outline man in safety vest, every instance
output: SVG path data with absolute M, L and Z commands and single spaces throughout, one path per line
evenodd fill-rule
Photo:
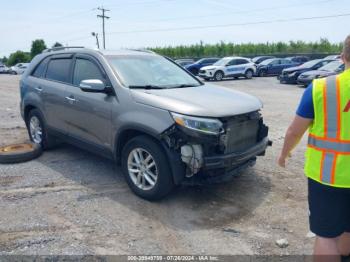
M 306 155 L 305 172 L 308 179 L 308 190 L 310 230 L 317 235 L 314 249 L 315 261 L 340 261 L 340 255 L 346 256 L 350 254 L 350 34 L 344 42 L 342 57 L 345 64 L 345 71 L 339 75 L 315 80 L 305 91 L 294 119 L 287 131 L 284 144 L 278 163 L 281 167 L 285 167 L 287 159 L 306 131 L 309 129 L 308 145 Z

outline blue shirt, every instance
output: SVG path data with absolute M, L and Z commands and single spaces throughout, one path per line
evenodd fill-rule
M 312 92 L 313 88 L 312 84 L 310 84 L 305 91 L 303 95 L 298 108 L 296 114 L 301 117 L 310 119 L 314 119 L 314 109 Z

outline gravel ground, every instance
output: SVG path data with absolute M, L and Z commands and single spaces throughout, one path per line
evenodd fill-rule
M 290 254 L 310 254 L 312 250 L 313 240 L 308 234 L 306 179 L 303 174 L 303 153 L 305 149 L 305 139 L 300 147 L 295 151 L 287 169 L 283 170 L 277 167 L 275 163 L 282 144 L 284 133 L 293 116 L 303 90 L 294 86 L 279 84 L 276 78 L 257 78 L 250 80 L 223 81 L 216 84 L 243 91 L 259 97 L 265 104 L 263 114 L 266 122 L 270 127 L 270 137 L 274 143 L 265 156 L 259 158 L 257 165 L 229 183 L 203 187 L 181 187 L 163 201 L 151 203 L 134 196 L 129 190 L 118 167 L 112 162 L 73 147 L 66 145 L 44 153 L 40 158 L 26 163 L 10 165 L 0 165 L 0 254 L 50 255 L 67 254 L 81 255 L 92 254 L 106 255 L 119 254 L 210 254 L 214 255 L 247 254 L 277 255 Z M 0 145 L 26 141 L 28 137 L 19 110 L 18 76 L 0 75 Z M 289 245 L 284 248 L 277 247 L 276 240 L 287 239 Z

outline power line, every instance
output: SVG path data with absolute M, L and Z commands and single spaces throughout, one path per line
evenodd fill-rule
M 149 33 L 156 32 L 175 31 L 188 30 L 199 29 L 206 29 L 223 27 L 244 26 L 253 25 L 277 23 L 282 23 L 296 21 L 315 20 L 320 19 L 324 19 L 342 17 L 350 16 L 350 13 L 342 13 L 344 14 L 339 14 L 324 16 L 304 17 L 285 19 L 268 20 L 255 22 L 239 23 L 223 24 L 204 26 L 200 26 L 180 27 L 168 28 L 149 30 L 142 30 L 126 31 L 112 32 L 108 34 L 120 34 L 141 33 Z
M 158 2 L 162 2 L 164 3 L 169 2 L 171 1 L 169 0 L 168 1 L 160 0 L 152 0 L 150 1 L 146 1 L 130 2 L 121 4 L 113 5 L 108 5 L 108 8 L 113 8 L 115 7 L 122 8 L 132 5 L 130 6 L 136 5 L 140 6 L 141 5 L 146 5 L 153 4 Z M 170 0 L 173 1 L 176 1 L 174 0 Z
M 310 5 L 327 3 L 335 1 L 336 0 L 323 0 L 319 1 L 315 1 L 301 4 L 295 4 L 280 6 L 271 7 L 267 8 L 252 9 L 237 11 L 230 11 L 222 12 L 211 14 L 193 15 L 189 16 L 175 17 L 166 18 L 162 19 L 157 19 L 151 21 L 170 21 L 181 20 L 186 19 L 186 20 L 202 18 L 213 17 L 226 15 L 241 14 L 245 14 L 259 12 L 275 10 L 288 8 L 295 7 L 309 6 Z
M 105 19 L 110 19 L 110 17 L 106 16 L 105 13 L 111 10 L 108 10 L 102 7 L 100 7 L 97 9 L 102 11 L 102 15 L 97 15 L 98 18 L 102 18 L 102 22 L 103 38 L 103 47 L 105 50 Z

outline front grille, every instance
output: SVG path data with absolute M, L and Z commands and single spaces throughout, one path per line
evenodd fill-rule
M 284 71 L 282 71 L 282 76 L 288 76 L 288 72 Z
M 232 118 L 227 120 L 226 127 L 226 138 L 225 153 L 229 153 L 240 152 L 244 151 L 252 147 L 257 143 L 259 131 L 260 123 L 260 115 L 256 111 L 256 113 L 244 115 L 237 117 Z

